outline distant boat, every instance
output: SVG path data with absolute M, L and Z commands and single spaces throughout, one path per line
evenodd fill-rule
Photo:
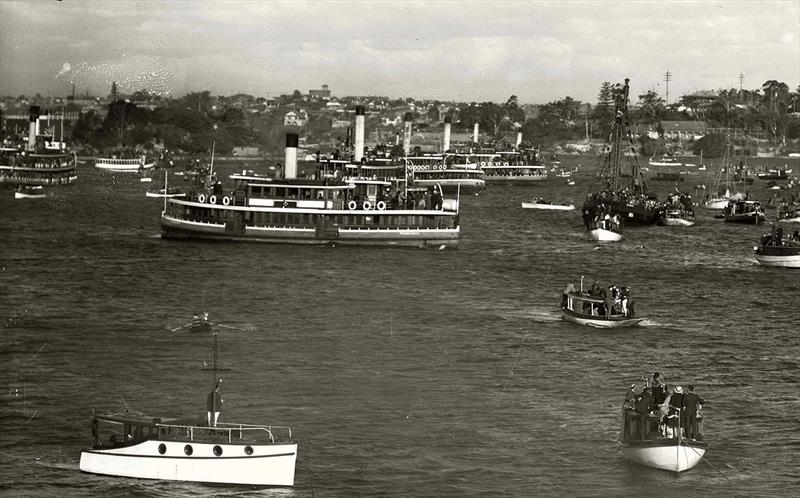
M 45 198 L 46 195 L 42 186 L 21 185 L 15 192 L 15 199 L 38 199 Z
M 148 161 L 145 155 L 140 156 L 142 157 L 129 159 L 107 158 L 95 158 L 94 162 L 94 166 L 99 169 L 112 172 L 139 173 L 151 169 L 156 165 L 153 161 L 148 162 Z
M 766 221 L 766 216 L 762 205 L 759 201 L 741 200 L 731 200 L 725 209 L 723 214 L 726 222 L 744 223 L 753 224 L 760 224 Z
M 679 161 L 673 156 L 668 154 L 665 154 L 658 158 L 651 157 L 648 162 L 649 166 L 659 167 L 666 166 L 681 166 L 684 164 Z
M 569 204 L 553 203 L 549 201 L 542 198 L 536 198 L 531 202 L 522 202 L 522 209 L 560 210 L 574 210 L 575 208 L 574 204 Z
M 771 181 L 780 180 L 788 180 L 789 178 L 788 174 L 792 172 L 792 169 L 771 169 L 767 172 L 757 174 L 757 177 L 762 180 L 773 180 Z

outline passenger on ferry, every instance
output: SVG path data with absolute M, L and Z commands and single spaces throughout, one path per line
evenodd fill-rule
M 568 298 L 568 294 L 572 293 L 576 293 L 576 289 L 574 285 L 571 283 L 569 283 L 562 292 L 562 300 L 561 304 L 562 308 L 566 306 Z
M 667 417 L 669 413 L 669 405 L 674 389 L 669 387 L 665 383 L 664 388 L 666 395 L 663 402 L 657 405 L 659 412 L 659 431 L 662 436 L 666 437 L 667 421 Z
M 684 420 L 684 424 L 686 432 L 686 437 L 693 439 L 693 440 L 701 436 L 701 435 L 698 429 L 698 415 L 701 405 L 706 402 L 698 395 L 694 393 L 694 386 L 688 385 L 688 392 L 685 396 L 684 403 L 684 411 L 685 415 Z
M 600 297 L 602 293 L 602 289 L 600 285 L 599 280 L 595 280 L 595 281 L 591 288 L 589 292 L 590 297 Z
M 660 375 L 660 373 L 656 372 L 653 377 L 652 387 L 653 389 L 653 404 L 654 408 L 659 406 L 664 403 L 668 395 L 667 392 L 666 385 Z
M 636 390 L 636 383 L 630 385 L 630 387 L 626 394 L 625 399 L 623 403 L 623 411 L 627 409 L 634 409 L 637 395 Z
M 641 393 L 636 397 L 634 409 L 638 414 L 646 415 L 650 413 L 651 402 L 652 398 L 651 390 L 649 387 L 645 387 Z
M 667 430 L 666 428 L 667 437 L 671 438 L 680 436 L 681 426 L 681 419 L 683 416 L 683 412 L 685 409 L 685 402 L 683 392 L 681 386 L 676 386 L 669 402 L 669 411 L 667 417 Z

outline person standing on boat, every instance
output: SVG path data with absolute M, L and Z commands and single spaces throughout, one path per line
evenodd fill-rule
M 221 410 L 223 401 L 220 392 L 220 381 L 215 386 L 214 390 L 208 393 L 207 399 L 208 421 L 208 426 L 211 427 L 213 418 L 213 427 L 216 427 Z
M 685 410 L 685 401 L 683 392 L 681 386 L 676 386 L 673 394 L 672 394 L 669 405 L 668 422 L 667 424 L 668 428 L 668 436 L 672 437 L 681 436 L 681 423 L 683 418 L 683 414 Z M 669 428 L 673 428 L 673 435 L 669 436 Z
M 699 406 L 706 402 L 698 395 L 694 393 L 694 386 L 690 385 L 684 399 L 685 411 L 685 417 L 686 437 L 694 440 L 700 435 L 698 429 L 698 416 Z

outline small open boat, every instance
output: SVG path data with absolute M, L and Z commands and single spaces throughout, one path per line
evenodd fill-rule
M 532 209 L 555 210 L 574 210 L 575 208 L 574 204 L 569 204 L 553 203 L 549 201 L 539 197 L 532 199 L 532 202 L 522 202 L 522 209 Z
M 646 318 L 634 317 L 633 301 L 627 288 L 612 287 L 605 290 L 606 298 L 602 294 L 603 290 L 593 288 L 589 293 L 583 292 L 583 277 L 581 278 L 581 290 L 575 290 L 573 285 L 569 284 L 562 294 L 562 320 L 598 328 L 612 328 L 636 326 Z
M 768 266 L 792 268 L 800 268 L 800 231 L 796 231 L 791 237 L 784 237 L 781 225 L 773 225 L 771 232 L 761 237 L 759 246 L 754 247 L 756 261 L 763 266 Z
M 151 192 L 149 191 L 145 193 L 146 197 L 166 198 L 184 197 L 185 193 L 181 192 L 179 188 L 175 187 L 169 189 L 165 192 L 164 188 L 156 192 Z
M 587 238 L 592 241 L 603 242 L 616 242 L 622 240 L 622 235 L 620 232 L 620 224 L 615 220 L 616 216 L 612 218 L 607 215 L 602 219 L 589 221 L 587 227 Z
M 732 199 L 724 211 L 724 221 L 729 222 L 755 224 L 760 224 L 767 220 L 762 204 L 758 201 L 744 200 L 733 201 Z
M 15 199 L 38 199 L 46 197 L 43 186 L 21 185 L 15 192 Z
M 704 455 L 709 443 L 702 440 L 702 418 L 698 420 L 698 432 L 693 439 L 683 437 L 680 421 L 682 417 L 677 416 L 678 424 L 677 430 L 672 431 L 674 437 L 665 437 L 660 430 L 660 415 L 657 410 L 654 414 L 646 409 L 641 413 L 631 408 L 626 408 L 623 413 L 622 430 L 621 438 L 622 456 L 626 459 L 639 464 L 659 469 L 677 472 L 682 472 L 690 469 L 697 465 Z

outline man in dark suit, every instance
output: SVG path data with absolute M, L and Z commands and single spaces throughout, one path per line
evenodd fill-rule
M 694 393 L 694 386 L 690 385 L 688 388 L 688 392 L 685 396 L 684 402 L 685 406 L 685 418 L 686 436 L 689 438 L 694 439 L 700 435 L 698 431 L 698 424 L 697 413 L 700 405 L 704 404 L 704 400 L 698 395 Z

